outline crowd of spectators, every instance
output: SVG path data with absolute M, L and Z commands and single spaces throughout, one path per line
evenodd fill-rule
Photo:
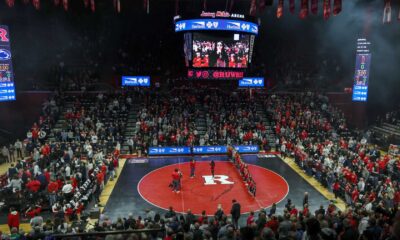
M 38 123 L 34 123 L 32 127 L 27 134 L 27 139 L 23 142 L 18 140 L 8 148 L 3 146 L 2 153 L 11 164 L 3 182 L 3 188 L 0 193 L 2 198 L 10 209 L 10 214 L 17 212 L 21 219 L 30 222 L 33 230 L 42 234 L 50 229 L 43 224 L 43 217 L 53 220 L 50 224 L 53 231 L 66 233 L 72 224 L 81 224 L 81 216 L 85 208 L 94 204 L 99 204 L 99 197 L 106 180 L 112 181 L 115 176 L 115 170 L 118 166 L 118 162 L 127 113 L 131 106 L 134 93 L 124 94 L 100 93 L 96 95 L 89 94 L 73 96 L 56 95 L 43 104 L 43 113 Z M 14 233 L 15 221 L 9 219 L 10 230 Z M 56 127 L 56 122 L 62 123 L 60 127 Z
M 267 138 L 266 123 L 263 122 L 261 116 L 256 112 L 256 108 L 253 101 L 245 91 L 239 91 L 227 93 L 219 90 L 201 89 L 194 90 L 184 89 L 176 89 L 166 94 L 158 93 L 144 93 L 142 100 L 143 102 L 138 113 L 138 119 L 136 123 L 135 136 L 128 143 L 133 151 L 140 149 L 144 152 L 148 146 L 195 146 L 235 144 L 258 144 L 264 148 L 268 145 Z M 204 134 L 200 134 L 198 130 L 199 125 L 197 120 L 204 117 L 205 123 L 205 130 Z
M 234 219 L 229 216 L 237 210 L 238 203 L 234 200 L 230 212 L 225 211 L 220 205 L 215 212 L 208 215 L 205 211 L 199 216 L 194 215 L 189 208 L 185 214 L 176 213 L 172 207 L 162 215 L 158 212 L 148 208 L 143 216 L 135 216 L 133 214 L 113 220 L 103 213 L 90 231 L 92 233 L 106 233 L 101 236 L 94 236 L 98 239 L 112 240 L 117 239 L 162 239 L 166 240 L 179 239 L 197 240 L 212 239 L 224 239 L 251 240 L 255 239 L 266 240 L 302 240 L 306 239 L 325 240 L 352 240 L 356 239 L 371 240 L 395 240 L 400 238 L 400 212 L 384 212 L 377 210 L 370 211 L 350 208 L 344 211 L 338 210 L 332 203 L 327 206 L 322 205 L 313 213 L 307 208 L 308 198 L 306 194 L 303 200 L 305 206 L 301 209 L 297 209 L 288 199 L 282 214 L 276 214 L 276 208 L 261 209 L 256 213 L 252 212 L 246 216 L 241 216 L 240 211 L 237 219 L 241 223 L 239 227 L 234 224 Z M 3 239 L 45 239 L 52 239 L 51 235 L 55 233 L 73 234 L 83 232 L 83 228 L 75 228 L 65 223 L 57 224 L 53 221 L 49 220 L 43 223 L 43 221 L 30 232 L 26 233 L 19 231 L 16 227 L 12 228 L 11 235 L 0 234 Z M 70 239 L 83 239 L 81 236 Z M 131 232 L 139 229 L 143 232 Z M 118 233 L 110 233 L 110 231 L 118 231 Z
M 203 140 L 199 145 L 226 144 L 253 144 L 263 146 L 263 150 L 267 144 L 267 140 L 266 123 L 262 121 L 262 116 L 258 114 L 256 108 L 257 96 L 253 96 L 251 97 L 247 91 L 223 92 L 217 90 L 207 95 L 204 102 L 204 108 L 206 115 L 207 130 Z
M 367 211 L 376 210 L 384 214 L 391 214 L 397 210 L 400 202 L 400 191 L 398 183 L 400 164 L 397 156 L 386 154 L 382 155 L 377 146 L 371 146 L 368 142 L 368 136 L 348 130 L 343 114 L 336 108 L 329 104 L 328 100 L 322 95 L 307 93 L 291 95 L 273 95 L 265 100 L 265 104 L 275 122 L 275 130 L 277 137 L 277 143 L 282 154 L 294 156 L 297 163 L 307 174 L 313 176 L 329 189 L 333 191 L 336 197 L 342 197 L 350 207 Z
M 15 164 L 8 170 L 8 187 L 14 197 L 23 198 L 28 207 L 17 209 L 23 218 L 30 219 L 34 233 L 41 234 L 48 232 L 74 233 L 82 230 L 72 228 L 72 222 L 79 222 L 82 211 L 92 198 L 97 203 L 106 176 L 113 178 L 118 162 L 118 158 L 125 122 L 122 116 L 126 115 L 135 99 L 141 98 L 141 106 L 137 115 L 136 134 L 132 140 L 133 144 L 145 151 L 147 146 L 243 143 L 262 145 L 265 134 L 265 126 L 257 112 L 254 98 L 241 91 L 226 93 L 219 90 L 209 91 L 180 89 L 172 91 L 165 95 L 160 93 L 134 92 L 119 94 L 104 94 L 69 97 L 68 101 L 74 103 L 60 109 L 57 99 L 67 100 L 61 96 L 48 100 L 43 106 L 44 113 L 39 122 L 33 125 L 28 140 L 23 143 L 17 140 L 8 151 L 17 153 Z M 138 218 L 118 219 L 114 224 L 109 218 L 95 226 L 95 231 L 167 228 L 166 239 L 184 237 L 200 239 L 209 239 L 215 235 L 225 239 L 245 239 L 249 236 L 257 236 L 262 239 L 304 239 L 304 236 L 328 240 L 352 238 L 360 235 L 369 240 L 386 239 L 390 237 L 390 228 L 398 224 L 395 217 L 400 201 L 400 195 L 398 182 L 400 165 L 394 156 L 381 154 L 377 147 L 368 144 L 368 136 L 348 130 L 343 114 L 331 104 L 325 96 L 309 92 L 290 95 L 261 95 L 257 97 L 269 114 L 277 137 L 276 146 L 283 156 L 294 156 L 296 163 L 308 174 L 313 176 L 334 193 L 345 200 L 349 207 L 345 212 L 338 211 L 331 205 L 326 212 L 323 207 L 312 217 L 308 209 L 308 202 L 298 211 L 290 202 L 282 216 L 260 211 L 257 219 L 253 212 L 247 226 L 236 231 L 226 216 L 216 216 L 207 220 L 186 220 L 192 214 L 181 216 L 175 215 L 155 218 Z M 196 119 L 200 117 L 200 108 L 204 109 L 207 129 L 204 137 L 196 133 Z M 255 194 L 255 187 L 251 188 L 251 178 L 246 173 L 244 163 L 236 161 L 239 169 L 248 184 L 250 193 Z M 53 129 L 59 114 L 64 114 L 64 123 L 60 130 Z M 41 213 L 46 209 L 50 210 L 53 220 L 45 224 Z M 41 135 L 41 131 L 54 134 L 55 140 L 51 141 Z M 15 215 L 16 209 L 11 209 L 10 214 Z M 10 224 L 13 234 L 19 234 L 14 229 Z M 313 232 L 308 236 L 309 227 Z M 8 161 L 13 161 L 8 153 Z M 263 190 L 258 185 L 258 192 Z M 133 240 L 139 236 L 132 235 Z
M 158 93 L 149 93 L 143 95 L 142 104 L 139 111 L 135 128 L 136 135 L 134 136 L 133 143 L 135 144 L 134 148 L 145 152 L 149 146 L 167 145 L 172 146 L 191 145 L 198 140 L 198 136 L 196 132 L 195 120 L 198 115 L 195 105 L 197 101 L 197 96 L 190 94 L 182 94 L 182 95 L 170 92 L 168 96 Z

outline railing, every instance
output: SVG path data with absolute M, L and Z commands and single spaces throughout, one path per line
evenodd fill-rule
M 52 235 L 53 239 L 57 240 L 60 239 L 67 240 L 71 239 L 72 240 L 83 239 L 88 240 L 95 239 L 97 240 L 102 239 L 106 239 L 107 236 L 115 236 L 119 238 L 117 239 L 127 239 L 131 236 L 137 236 L 133 239 L 147 239 L 164 238 L 166 234 L 165 229 L 142 229 L 140 230 L 118 231 L 93 232 L 80 233 L 72 234 L 58 234 Z M 153 237 L 149 237 L 150 234 Z

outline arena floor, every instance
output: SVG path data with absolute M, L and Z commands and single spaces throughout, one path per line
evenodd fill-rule
M 249 164 L 249 169 L 257 183 L 257 193 L 255 198 L 250 195 L 233 165 L 228 161 L 226 156 L 202 156 L 196 157 L 197 162 L 196 169 L 196 177 L 189 179 L 189 163 L 190 157 L 165 157 L 145 159 L 127 159 L 116 184 L 104 209 L 104 213 L 114 219 L 120 216 L 127 216 L 130 212 L 135 216 L 145 216 L 145 209 L 151 209 L 162 214 L 171 205 L 178 212 L 185 212 L 190 208 L 194 214 L 199 214 L 205 209 L 208 215 L 213 215 L 217 208 L 217 204 L 222 204 L 224 211 L 229 213 L 233 197 L 241 203 L 243 213 L 259 210 L 261 208 L 269 208 L 275 201 L 277 205 L 277 211 L 281 213 L 288 199 L 291 199 L 298 209 L 302 209 L 302 204 L 304 192 L 309 192 L 309 200 L 310 210 L 314 211 L 322 204 L 327 205 L 329 200 L 325 197 L 283 161 L 278 157 L 271 155 L 267 158 L 259 158 L 260 155 L 243 155 L 244 161 Z M 171 181 L 171 172 L 177 167 L 183 172 L 182 189 L 181 193 L 174 193 L 168 186 Z M 213 159 L 216 163 L 215 175 L 223 175 L 229 183 L 222 184 L 216 180 L 214 184 L 205 184 L 207 176 L 211 176 L 209 165 L 209 161 Z

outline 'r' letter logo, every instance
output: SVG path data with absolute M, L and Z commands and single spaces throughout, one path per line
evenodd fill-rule
M 5 42 L 9 42 L 9 40 L 7 36 L 7 31 L 5 29 L 1 28 L 0 29 L 0 41 Z
M 205 176 L 201 176 L 204 178 L 205 182 L 204 184 L 207 185 L 213 185 L 218 184 L 215 182 L 220 182 L 220 184 L 224 184 L 225 185 L 230 184 L 234 184 L 234 182 L 228 181 L 229 176 L 223 175 L 215 175 L 213 179 L 212 175 L 207 175 Z

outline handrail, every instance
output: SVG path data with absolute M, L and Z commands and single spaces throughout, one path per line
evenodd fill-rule
M 62 239 L 68 237 L 68 238 L 73 237 L 82 237 L 95 235 L 98 236 L 103 236 L 110 235 L 123 234 L 142 233 L 154 233 L 164 231 L 166 230 L 161 228 L 159 229 L 148 229 L 128 230 L 111 231 L 99 232 L 86 232 L 82 233 L 66 234 L 56 234 L 51 236 L 55 238 L 56 239 Z

